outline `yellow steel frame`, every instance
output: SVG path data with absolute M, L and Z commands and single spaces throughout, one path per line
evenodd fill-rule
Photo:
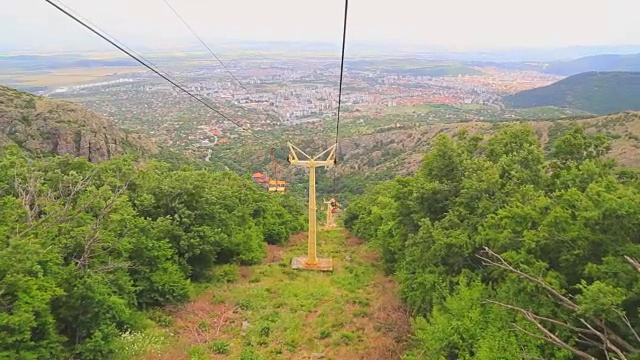
M 336 225 L 334 221 L 333 212 L 333 207 L 331 204 L 335 203 L 337 207 L 339 204 L 333 198 L 328 201 L 323 199 L 323 201 L 327 206 L 326 223 L 326 227 L 328 228 L 335 227 Z
M 332 146 L 321 153 L 313 157 L 310 156 L 289 142 L 288 144 L 290 150 L 289 159 L 289 163 L 296 166 L 301 166 L 309 168 L 309 212 L 308 251 L 306 265 L 311 266 L 319 265 L 316 251 L 316 184 L 315 176 L 317 167 L 329 167 L 334 165 L 336 160 L 336 145 Z M 301 160 L 298 156 L 297 151 L 306 158 Z M 319 160 L 322 156 L 323 160 Z
M 332 208 L 331 204 L 332 202 L 331 200 L 327 201 L 323 199 L 323 201 L 326 205 L 327 206 L 326 211 L 326 225 L 325 225 L 327 228 L 332 227 Z

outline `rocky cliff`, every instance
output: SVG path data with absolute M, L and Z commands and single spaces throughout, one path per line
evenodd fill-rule
M 69 155 L 86 158 L 94 162 L 108 159 L 132 150 L 145 154 L 157 151 L 153 143 L 139 135 L 128 133 L 116 126 L 113 122 L 90 111 L 80 105 L 66 101 L 54 100 L 18 91 L 4 86 L 0 86 L 0 146 L 9 143 L 15 143 L 31 152 L 44 153 L 48 152 L 61 155 Z

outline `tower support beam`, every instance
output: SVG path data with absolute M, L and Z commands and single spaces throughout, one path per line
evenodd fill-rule
M 307 167 L 309 170 L 309 208 L 308 212 L 309 216 L 308 223 L 309 227 L 308 232 L 308 249 L 306 257 L 295 257 L 292 261 L 292 268 L 297 269 L 305 269 L 325 271 L 332 271 L 332 258 L 318 258 L 316 248 L 317 243 L 316 194 L 316 180 L 315 176 L 317 167 L 329 167 L 335 165 L 336 159 L 336 145 L 332 146 L 321 153 L 313 157 L 308 155 L 289 142 L 290 153 L 288 157 L 288 161 L 291 165 Z M 298 153 L 302 155 L 302 159 L 298 158 Z

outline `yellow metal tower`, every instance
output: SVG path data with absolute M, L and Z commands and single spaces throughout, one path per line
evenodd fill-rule
M 328 228 L 335 227 L 336 225 L 335 220 L 333 214 L 334 214 L 334 210 L 339 208 L 340 204 L 333 198 L 332 198 L 328 201 L 323 199 L 323 202 L 327 205 L 326 214 L 326 227 Z
M 293 165 L 302 166 L 309 168 L 309 219 L 308 242 L 308 252 L 307 257 L 294 257 L 292 260 L 292 268 L 297 269 L 305 269 L 325 271 L 332 271 L 332 258 L 318 258 L 316 252 L 316 185 L 315 176 L 317 167 L 329 167 L 334 165 L 336 161 L 336 144 L 314 157 L 308 155 L 292 144 L 288 143 L 290 151 L 288 158 L 288 162 Z M 306 159 L 300 160 L 298 157 L 297 152 L 303 155 Z

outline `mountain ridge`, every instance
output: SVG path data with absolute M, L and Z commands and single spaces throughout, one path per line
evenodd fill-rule
M 620 71 L 630 71 L 628 72 L 640 71 L 640 53 L 632 54 L 601 54 L 584 56 L 568 60 L 560 60 L 544 61 L 538 60 L 516 61 L 502 61 L 476 60 L 464 62 L 468 66 L 493 67 L 506 70 L 535 71 L 553 75 L 564 76 L 571 76 L 583 73 L 595 71 L 605 72 Z
M 596 71 L 616 72 L 620 71 L 629 72 L 636 72 L 640 71 L 640 53 L 636 54 L 605 54 L 588 56 L 569 61 L 555 62 L 544 68 L 543 71 L 550 74 L 566 76 L 576 75 L 582 73 Z
M 148 139 L 142 135 L 131 133 L 118 127 L 114 122 L 95 113 L 76 103 L 58 100 L 54 100 L 20 91 L 0 85 L 0 145 L 16 144 L 22 148 L 34 153 L 44 154 L 69 155 L 85 158 L 93 162 L 105 160 L 131 151 L 143 154 L 151 154 L 158 151 L 157 147 Z
M 508 106 L 516 108 L 523 108 L 543 106 L 554 106 L 582 110 L 599 115 L 603 115 L 631 110 L 640 110 L 640 72 L 601 72 L 593 71 L 571 76 L 547 86 L 523 91 L 503 98 L 504 103 Z

